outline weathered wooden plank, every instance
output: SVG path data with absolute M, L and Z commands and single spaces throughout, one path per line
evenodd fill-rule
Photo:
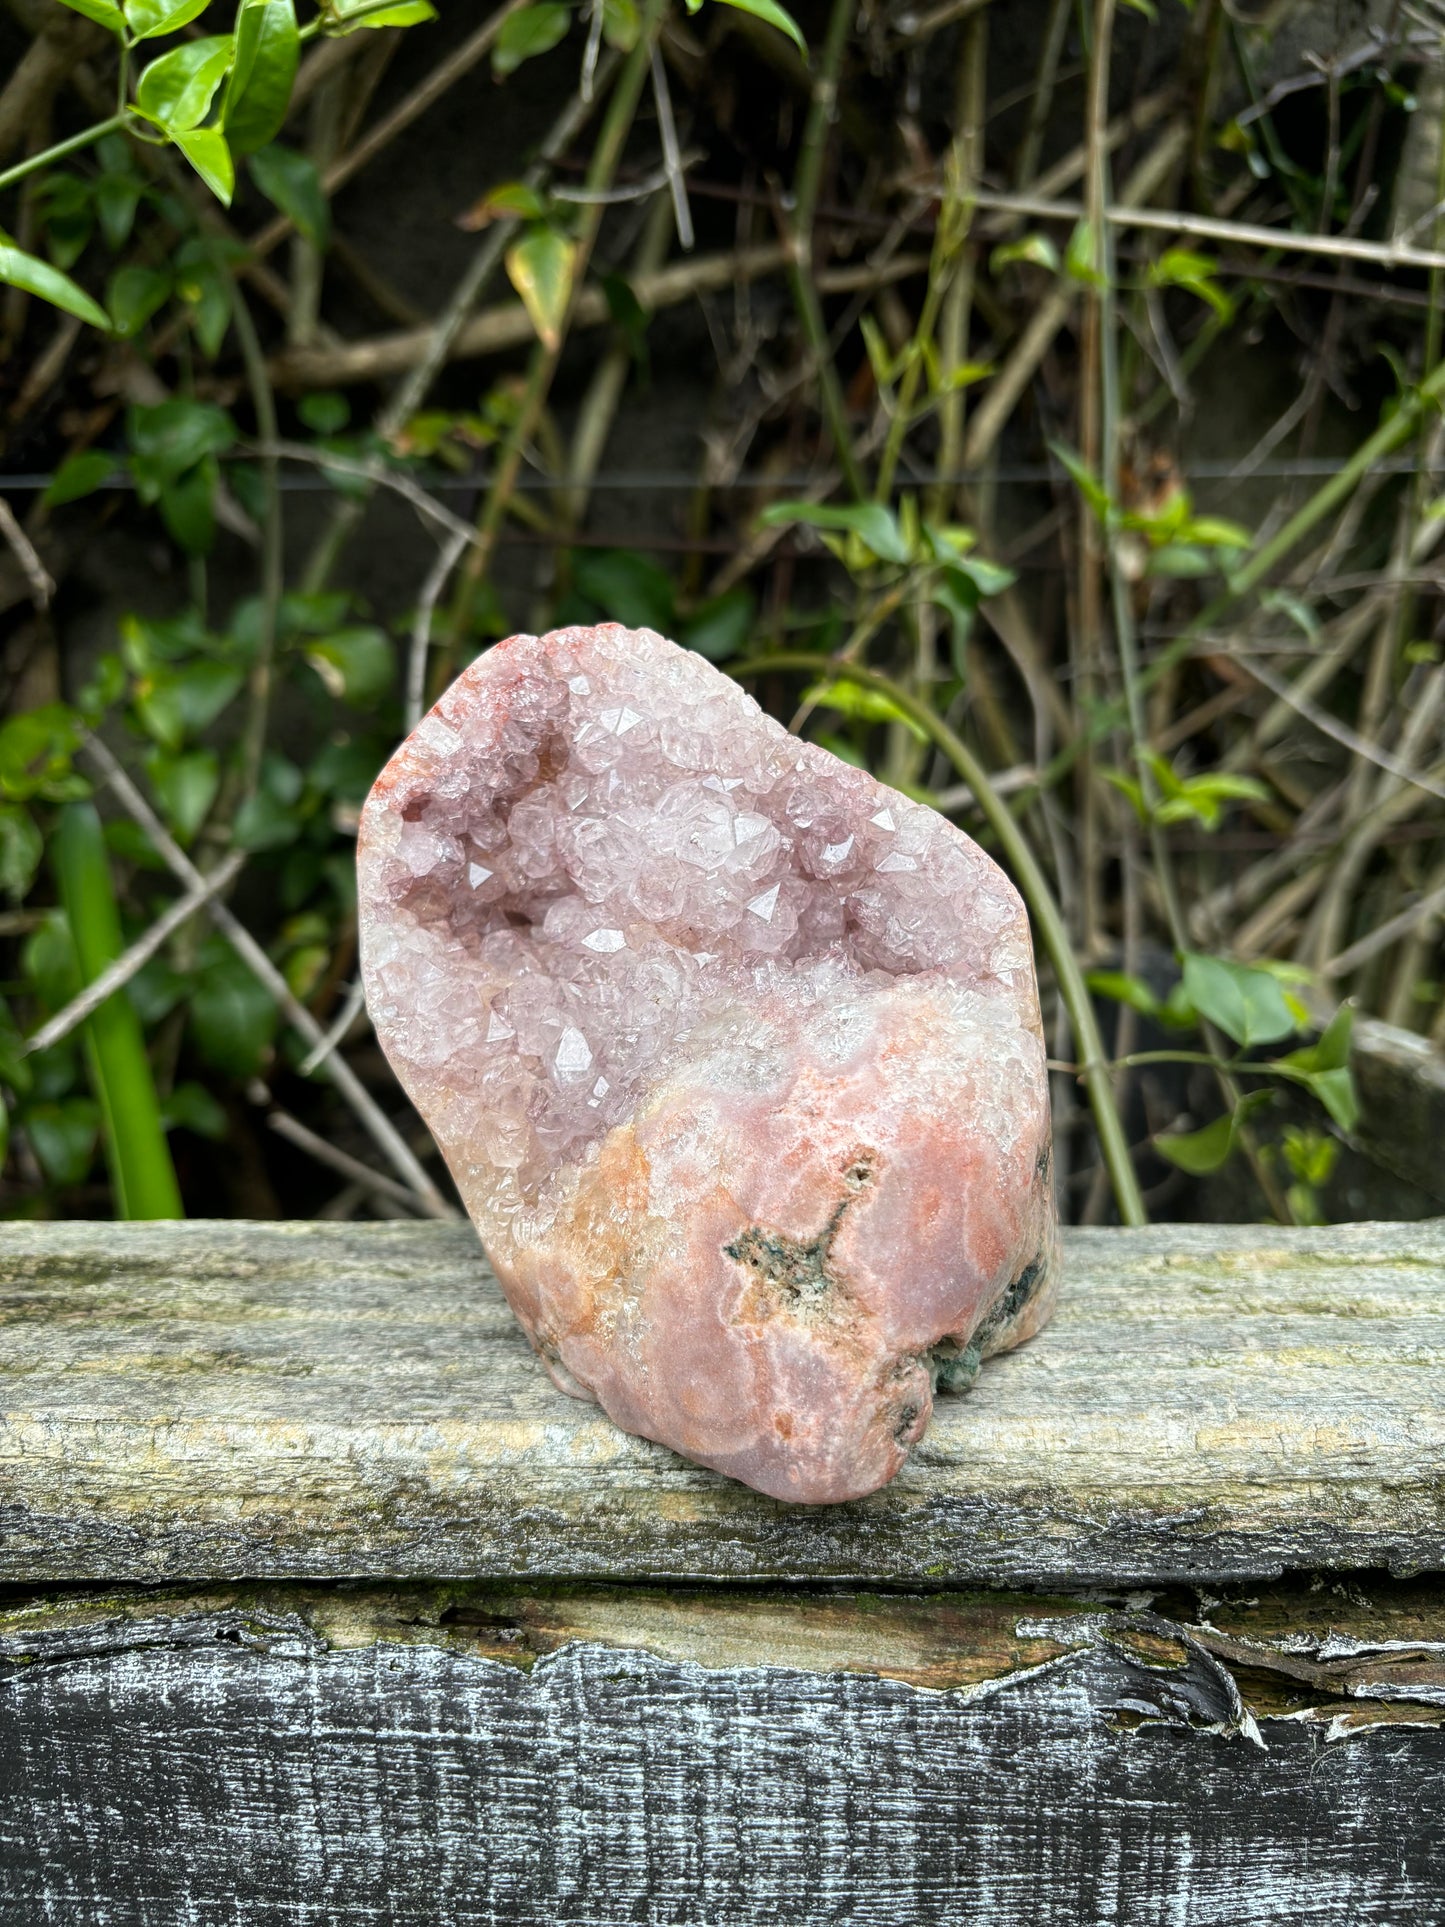
M 434 1589 L 400 1593 L 294 1588 L 42 1605 L 0 1614 L 0 1919 L 75 1927 L 327 1927 L 376 1923 L 585 1927 L 817 1923 L 1077 1927 L 1080 1922 L 1342 1927 L 1445 1919 L 1445 1590 L 1433 1586 L 1317 1589 L 1212 1605 L 1205 1620 L 1063 1600 L 770 1598 Z M 920 1666 L 935 1691 L 887 1673 Z
M 0 1581 L 521 1574 L 885 1579 L 1056 1585 L 1262 1576 L 1299 1566 L 1445 1568 L 1445 1225 L 1355 1226 L 1316 1231 L 1202 1227 L 1071 1234 L 1065 1296 L 1055 1324 L 1035 1343 L 988 1366 L 972 1394 L 941 1401 L 928 1437 L 895 1485 L 855 1506 L 789 1508 L 691 1466 L 553 1391 L 516 1331 L 465 1228 L 230 1224 L 172 1226 L 5 1226 L 0 1246 Z

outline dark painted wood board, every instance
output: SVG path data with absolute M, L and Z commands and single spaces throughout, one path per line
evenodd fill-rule
M 468 1229 L 429 1225 L 8 1225 L 0 1229 L 0 1583 L 271 1577 L 598 1575 L 1052 1585 L 1244 1578 L 1306 1567 L 1445 1568 L 1445 1224 L 1360 1226 L 1314 1231 L 1190 1226 L 1068 1235 L 1065 1295 L 1053 1326 L 1029 1347 L 989 1364 L 970 1395 L 940 1400 L 929 1434 L 895 1484 L 861 1504 L 812 1509 L 779 1505 L 618 1430 L 597 1410 L 556 1393 L 514 1327 Z
M 1390 1614 L 1359 1617 L 1340 1588 L 1226 1610 L 1187 1629 L 1140 1605 L 1114 1612 L 1073 1602 L 538 1596 L 506 1601 L 463 1589 L 404 1599 L 335 1592 L 42 1604 L 0 1615 L 0 1919 L 9 1927 L 424 1927 L 693 1927 L 1090 1926 L 1098 1921 L 1195 1927 L 1429 1927 L 1445 1918 L 1445 1637 L 1445 1602 L 1438 1587 Z M 913 1682 L 952 1656 L 959 1685 L 932 1691 Z

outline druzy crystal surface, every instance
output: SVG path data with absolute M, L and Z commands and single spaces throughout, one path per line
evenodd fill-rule
M 927 1426 L 937 1385 L 967 1384 L 981 1357 L 1027 1338 L 1047 1316 L 1056 1280 L 1046 1071 L 1027 918 L 1014 888 L 984 852 L 942 817 L 786 731 L 710 664 L 653 633 L 607 626 L 504 641 L 466 670 L 396 753 L 376 783 L 362 819 L 359 862 L 363 973 L 374 1027 L 403 1084 L 435 1134 L 512 1306 L 559 1387 L 598 1401 L 618 1424 L 781 1498 L 821 1503 L 861 1496 L 891 1479 Z

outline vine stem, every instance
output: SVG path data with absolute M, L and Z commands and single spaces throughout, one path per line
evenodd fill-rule
M 391 442 L 419 408 L 460 333 L 472 315 L 522 223 L 514 219 L 493 221 L 448 301 L 373 423 L 374 435 Z M 592 97 L 584 99 L 579 90 L 552 126 L 532 162 L 520 177 L 527 186 L 543 188 L 552 168 L 590 117 L 592 99 L 610 84 L 620 57 L 609 48 L 598 63 Z M 308 594 L 324 589 L 350 538 L 362 520 L 371 492 L 338 499 L 305 567 L 302 586 Z
M 249 708 L 241 741 L 241 799 L 250 799 L 257 787 L 267 731 L 273 675 L 278 615 L 284 587 L 284 540 L 279 487 L 279 460 L 273 450 L 279 436 L 274 395 L 267 371 L 264 352 L 244 296 L 237 285 L 234 296 L 233 319 L 255 411 L 261 454 L 263 497 L 260 616 L 260 636 L 251 675 Z
M 553 343 L 537 343 L 516 416 L 477 521 L 477 538 L 460 579 L 449 613 L 448 656 L 466 629 L 513 494 L 525 450 L 541 416 L 565 343 L 571 314 L 583 283 L 605 209 L 596 198 L 583 205 L 575 255 L 573 291 L 568 314 Z M 651 63 L 651 51 L 664 18 L 666 0 L 648 0 L 637 42 L 620 71 L 583 185 L 594 198 L 612 185 Z
M 930 737 L 971 791 L 1005 855 L 1052 964 L 1073 1029 L 1081 1075 L 1093 1112 L 1103 1158 L 1108 1169 L 1122 1223 L 1134 1227 L 1146 1225 L 1148 1218 L 1110 1080 L 1109 1068 L 1090 995 L 1060 910 L 1023 831 L 970 749 L 951 727 L 892 678 L 861 665 L 806 652 L 782 652 L 746 659 L 730 671 L 737 679 L 777 670 L 819 673 L 848 680 L 884 696 Z
M 821 401 L 849 493 L 858 503 L 867 500 L 867 488 L 852 445 L 841 386 L 839 382 L 813 272 L 813 233 L 827 138 L 836 116 L 840 75 L 858 0 L 832 0 L 825 40 L 812 92 L 794 184 L 788 274 L 792 294 L 816 367 Z
M 1137 690 L 1144 693 L 1190 655 L 1199 642 L 1244 599 L 1339 505 L 1347 499 L 1375 466 L 1409 442 L 1426 412 L 1445 400 L 1445 361 L 1439 362 L 1414 392 L 1402 399 L 1395 413 L 1374 432 L 1336 473 L 1329 478 L 1274 537 L 1252 555 L 1218 595 L 1175 637 L 1166 642 L 1152 662 L 1138 671 Z M 1120 700 L 1100 707 L 1091 724 L 1057 752 L 1039 776 L 1036 788 L 1050 788 L 1066 774 L 1082 751 L 1127 719 L 1127 706 Z M 1036 791 L 1022 792 L 1022 808 Z
M 1098 278 L 1098 358 L 1101 470 L 1108 508 L 1102 531 L 1128 737 L 1137 762 L 1155 881 L 1176 953 L 1189 950 L 1188 932 L 1167 836 L 1158 816 L 1158 784 L 1149 758 L 1147 724 L 1143 706 L 1133 605 L 1118 552 L 1117 514 L 1120 497 L 1123 394 L 1118 355 L 1117 266 L 1114 231 L 1108 212 L 1110 199 L 1109 164 L 1103 132 L 1116 0 L 1098 0 L 1095 24 L 1094 71 L 1104 79 L 1093 88 L 1089 150 L 1089 196 Z M 1294 1222 L 1286 1195 L 1276 1183 L 1248 1127 L 1241 1122 L 1237 1136 L 1267 1206 L 1282 1223 Z M 1241 1093 L 1228 1066 L 1221 1061 L 1219 1032 L 1205 1021 L 1203 1031 L 1223 1097 L 1232 1114 L 1237 1112 Z M 1125 970 L 1133 975 L 1137 959 L 1126 953 Z M 1132 1070 L 1141 1059 L 1126 1053 L 1123 1062 Z
M 129 119 L 127 112 L 120 112 L 81 132 L 36 154 L 0 173 L 0 191 L 28 175 L 94 143 L 109 133 L 124 127 Z

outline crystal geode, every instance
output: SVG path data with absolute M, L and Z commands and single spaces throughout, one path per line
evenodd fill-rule
M 946 820 L 784 729 L 707 661 L 650 632 L 607 626 L 509 639 L 473 663 L 397 751 L 373 787 L 360 827 L 360 917 L 365 990 L 376 1031 L 402 1083 L 436 1136 L 512 1307 L 560 1388 L 598 1401 L 617 1423 L 780 1498 L 822 1503 L 864 1495 L 892 1478 L 928 1425 L 935 1387 L 969 1384 L 981 1358 L 1028 1338 L 1049 1314 L 1057 1277 L 1045 1057 L 1027 917 L 1015 889 L 986 854 Z

